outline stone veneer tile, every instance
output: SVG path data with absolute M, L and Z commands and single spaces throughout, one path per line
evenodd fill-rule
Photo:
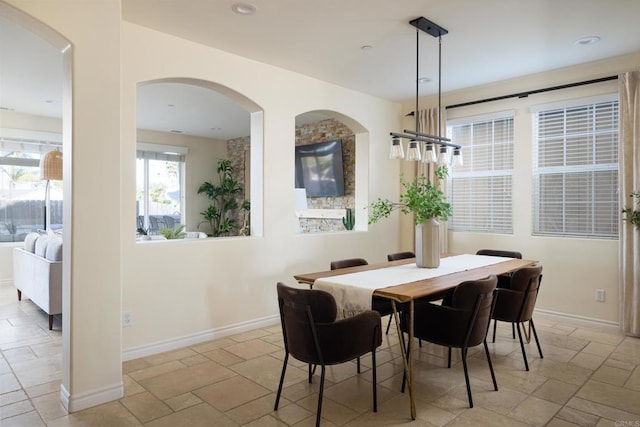
M 593 380 L 619 386 L 623 386 L 629 377 L 631 373 L 625 369 L 621 369 L 609 366 L 603 365 L 595 372 L 591 378 Z
M 201 426 L 230 427 L 237 427 L 236 423 L 219 411 L 205 403 L 202 403 L 157 419 L 146 424 L 146 427 L 152 427 Z
M 265 395 L 270 394 L 269 390 L 245 378 L 239 376 L 235 376 L 196 390 L 193 393 L 201 399 L 217 409 L 221 411 L 226 411 L 251 401 Z
M 564 404 L 575 394 L 579 387 L 578 385 L 566 383 L 552 379 L 550 379 L 534 392 L 533 395 L 546 401 Z
M 555 415 L 562 407 L 561 405 L 530 396 L 516 406 L 509 414 L 509 416 L 517 419 L 531 425 L 542 426 L 546 425 L 548 421 L 554 417 Z
M 146 391 L 142 393 L 120 399 L 120 402 L 133 414 L 141 421 L 145 423 L 160 417 L 173 413 L 170 407 L 150 393 Z
M 590 380 L 579 390 L 576 396 L 580 398 L 605 405 L 638 415 L 640 415 L 640 392 L 595 381 Z

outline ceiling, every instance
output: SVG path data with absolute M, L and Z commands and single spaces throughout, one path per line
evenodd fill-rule
M 131 22 L 372 95 L 399 102 L 412 100 L 415 95 L 416 58 L 416 30 L 407 22 L 421 15 L 450 31 L 442 39 L 442 91 L 446 92 L 621 55 L 640 52 L 640 0 L 353 0 L 349 1 L 247 0 L 257 9 L 253 15 L 241 15 L 232 11 L 233 0 L 123 0 L 123 18 Z M 57 53 L 34 37 L 0 18 L 0 107 L 47 116 L 59 116 L 61 61 Z M 166 131 L 179 130 L 184 133 L 224 139 L 248 134 L 248 122 L 245 128 L 233 126 L 239 119 L 245 121 L 249 115 L 220 94 L 174 85 L 144 85 L 140 88 L 138 114 L 140 127 Z M 420 95 L 437 93 L 437 39 L 420 31 L 420 77 L 430 78 L 431 82 L 420 85 Z M 587 36 L 600 36 L 600 43 L 586 45 L 575 44 L 576 40 Z

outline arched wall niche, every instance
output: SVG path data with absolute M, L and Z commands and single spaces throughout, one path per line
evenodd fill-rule
M 211 235 L 212 231 L 207 223 L 203 224 L 203 213 L 211 203 L 204 194 L 197 194 L 197 190 L 204 181 L 217 182 L 216 168 L 218 159 L 229 159 L 234 169 L 234 176 L 243 191 L 237 199 L 251 201 L 251 210 L 247 213 L 238 209 L 233 217 L 239 227 L 225 236 L 261 236 L 263 232 L 262 216 L 262 187 L 259 183 L 263 175 L 263 112 L 260 106 L 244 95 L 226 86 L 208 80 L 178 77 L 168 77 L 139 82 L 137 86 L 137 146 L 152 144 L 176 145 L 184 151 L 186 172 L 183 176 L 181 196 L 181 219 L 186 231 L 200 231 Z M 148 213 L 137 218 L 143 217 L 144 226 L 151 226 Z M 136 211 L 142 203 L 138 199 Z
M 369 137 L 369 132 L 361 123 L 349 116 L 333 110 L 312 110 L 296 115 L 295 145 L 298 146 L 327 141 L 338 140 L 342 141 L 342 168 L 344 183 L 344 196 L 308 196 L 305 191 L 297 189 L 295 206 L 297 219 L 296 231 L 303 234 L 323 232 L 332 232 L 347 231 L 342 220 L 346 213 L 346 209 L 351 209 L 355 219 L 354 230 L 367 231 L 367 218 L 366 207 L 368 203 Z M 296 168 L 300 168 L 300 162 L 296 160 Z

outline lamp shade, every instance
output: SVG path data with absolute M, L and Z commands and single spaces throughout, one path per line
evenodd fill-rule
M 63 176 L 63 161 L 62 152 L 57 150 L 53 150 L 48 152 L 41 157 L 39 166 L 41 179 L 46 180 L 62 180 Z

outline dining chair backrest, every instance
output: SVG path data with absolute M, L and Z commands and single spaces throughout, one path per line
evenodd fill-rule
M 415 253 L 413 252 L 407 251 L 405 252 L 400 252 L 389 254 L 387 256 L 388 261 L 393 261 L 410 258 L 414 258 L 415 257 Z
M 526 321 L 532 318 L 542 277 L 542 265 L 538 263 L 533 266 L 522 268 L 514 272 L 511 278 L 509 291 L 520 293 L 520 297 L 521 303 L 516 305 L 520 312 L 516 315 L 518 321 Z M 501 293 L 498 298 L 502 298 Z
M 361 258 L 351 258 L 349 259 L 338 260 L 330 262 L 330 269 L 332 270 L 351 267 L 364 265 L 368 265 L 368 263 L 365 259 Z
M 327 292 L 319 290 L 301 289 L 290 287 L 278 282 L 277 287 L 278 300 L 285 347 L 294 358 L 309 363 L 323 363 L 322 355 L 318 353 L 317 331 L 315 327 L 316 323 L 329 323 L 335 321 L 337 313 L 336 303 L 332 295 Z
M 477 255 L 483 255 L 503 257 L 522 259 L 522 255 L 520 252 L 516 251 L 497 250 L 491 249 L 481 249 L 476 252 Z
M 452 296 L 451 303 L 451 308 L 467 313 L 463 318 L 467 322 L 474 322 L 470 325 L 466 325 L 466 346 L 471 347 L 479 344 L 484 341 L 491 318 L 494 298 L 494 293 L 497 283 L 497 277 L 493 274 L 484 279 L 472 281 L 464 282 L 457 286 L 454 291 Z M 465 327 L 464 322 L 459 327 Z

